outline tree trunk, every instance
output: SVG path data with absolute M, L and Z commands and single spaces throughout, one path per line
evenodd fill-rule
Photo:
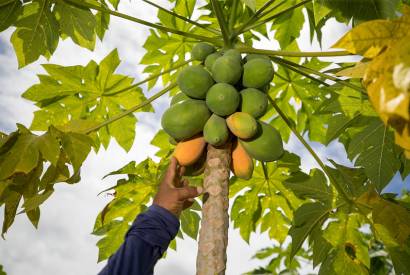
M 200 229 L 197 260 L 197 275 L 221 275 L 225 274 L 227 256 L 226 251 L 228 240 L 229 217 L 228 213 L 229 199 L 228 195 L 229 191 L 229 181 L 231 154 L 231 144 L 229 141 L 224 147 L 215 147 L 208 145 L 206 165 L 204 175 L 204 185 L 205 193 L 202 211 L 201 229 Z

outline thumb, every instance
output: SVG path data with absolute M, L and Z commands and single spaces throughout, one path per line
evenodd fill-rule
M 194 198 L 202 194 L 203 190 L 203 188 L 201 187 L 192 187 L 186 186 L 188 187 L 179 188 L 178 191 L 178 196 L 179 200 L 186 200 L 190 198 Z

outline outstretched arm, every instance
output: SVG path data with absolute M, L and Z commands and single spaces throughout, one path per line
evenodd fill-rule
M 127 233 L 124 242 L 115 254 L 109 259 L 107 264 L 99 275 L 116 274 L 114 275 L 152 274 L 154 266 L 161 257 L 168 247 L 172 239 L 174 239 L 179 229 L 179 216 L 182 210 L 191 206 L 194 198 L 201 194 L 202 188 L 189 187 L 187 181 L 181 181 L 181 177 L 184 172 L 184 167 L 179 167 L 175 158 L 172 158 L 165 176 L 159 187 L 158 191 L 151 206 L 146 211 L 138 216 Z

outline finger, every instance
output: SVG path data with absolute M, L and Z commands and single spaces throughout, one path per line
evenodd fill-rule
M 189 187 L 180 188 L 178 191 L 178 196 L 179 200 L 186 200 L 190 198 L 194 198 L 200 195 L 203 191 L 202 187 L 191 187 L 187 186 Z
M 187 179 L 183 179 L 182 184 L 183 187 L 188 187 L 189 185 L 189 180 Z
M 173 185 L 173 181 L 175 177 L 178 163 L 176 158 L 174 157 L 173 156 L 170 160 L 170 163 L 167 169 L 164 180 L 163 182 L 167 184 L 168 185 Z
M 183 180 L 181 180 L 181 178 L 185 171 L 185 167 L 181 166 L 178 169 L 178 178 L 177 176 L 174 180 L 174 186 L 178 188 L 181 187 L 183 187 Z

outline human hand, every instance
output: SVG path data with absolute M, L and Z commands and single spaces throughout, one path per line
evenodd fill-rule
M 169 166 L 165 175 L 162 181 L 159 186 L 157 193 L 154 198 L 153 204 L 160 206 L 166 209 L 179 218 L 181 211 L 193 205 L 193 198 L 199 196 L 203 191 L 202 187 L 191 187 L 187 185 L 189 184 L 188 180 L 182 180 L 181 178 L 185 171 L 185 167 L 179 166 L 176 158 L 172 157 Z

